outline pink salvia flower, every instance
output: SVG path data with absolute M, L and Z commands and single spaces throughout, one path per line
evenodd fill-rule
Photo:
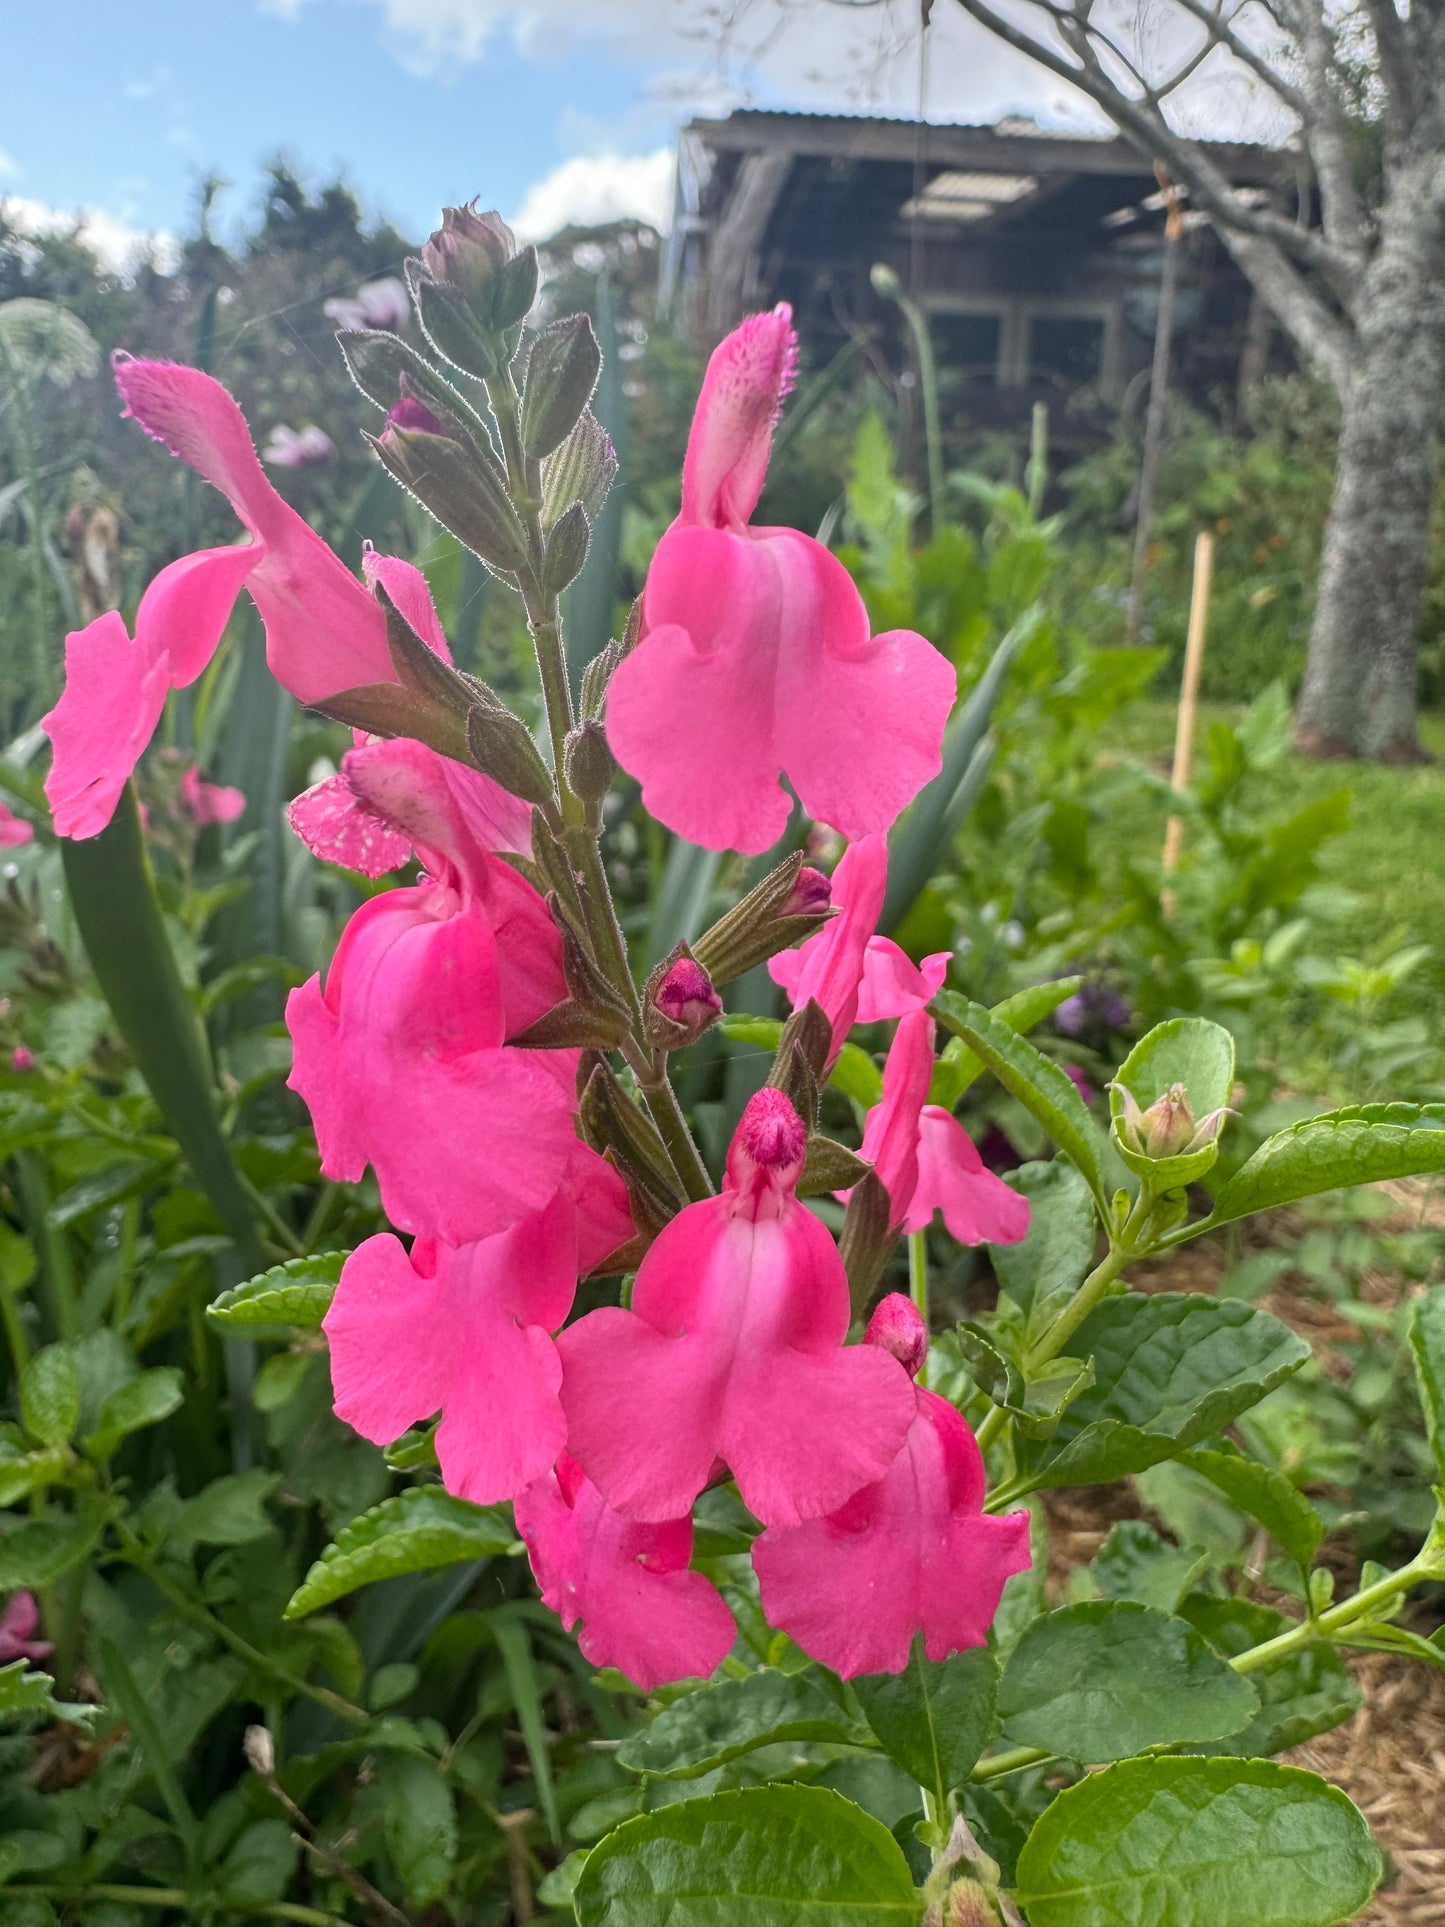
M 0 848 L 11 848 L 24 846 L 33 841 L 35 832 L 32 824 L 10 811 L 8 806 L 0 801 Z
M 645 582 L 641 641 L 616 670 L 609 689 L 606 722 L 609 743 L 622 766 L 641 780 L 645 805 L 664 824 L 705 847 L 761 853 L 781 835 L 792 805 L 778 778 L 786 773 L 807 813 L 853 839 L 886 829 L 940 767 L 940 744 L 955 692 L 954 668 L 922 637 L 904 630 L 870 638 L 867 611 L 846 569 L 820 543 L 793 529 L 748 526 L 764 481 L 775 420 L 794 373 L 797 347 L 788 307 L 745 320 L 712 354 L 696 410 L 684 466 L 681 513 L 658 546 Z
M 835 1057 L 854 1022 L 871 1023 L 904 1015 L 927 1004 L 943 983 L 952 953 L 936 953 L 915 967 L 901 949 L 889 939 L 874 934 L 887 890 L 887 841 L 882 835 L 863 838 L 847 847 L 831 879 L 831 902 L 839 914 L 797 948 L 780 952 L 769 961 L 769 972 L 797 1009 L 811 998 L 818 1001 L 833 1021 Z
M 36 1065 L 36 1059 L 32 1051 L 25 1045 L 17 1044 L 11 1052 L 11 1067 L 13 1072 L 22 1074 L 32 1071 Z
M 959 1411 L 937 1395 L 915 1385 L 913 1419 L 904 1444 L 887 1473 L 828 1516 L 790 1527 L 771 1526 L 755 1541 L 752 1554 L 765 1614 L 811 1656 L 846 1678 L 866 1673 L 898 1673 L 907 1665 L 914 1635 L 922 1634 L 926 1659 L 936 1662 L 966 1648 L 984 1644 L 1007 1578 L 1030 1565 L 1029 1514 L 1022 1510 L 996 1518 L 982 1512 L 987 1479 L 979 1447 Z M 883 1301 L 870 1324 L 864 1347 L 907 1357 L 915 1372 L 926 1354 L 926 1333 L 910 1302 L 896 1295 Z
M 964 1129 L 947 1110 L 927 1103 L 934 1059 L 935 1026 L 926 1011 L 916 1010 L 901 1019 L 886 1061 L 882 1101 L 867 1114 L 861 1150 L 889 1192 L 893 1227 L 911 1234 L 927 1228 L 937 1210 L 953 1238 L 964 1244 L 1019 1242 L 1027 1233 L 1030 1203 L 985 1167 Z
M 335 445 L 325 431 L 315 424 L 308 425 L 298 432 L 283 424 L 276 424 L 262 450 L 262 458 L 268 465 L 299 471 L 328 466 L 337 458 Z
M 551 1336 L 570 1313 L 578 1276 L 596 1266 L 634 1231 L 624 1185 L 611 1166 L 578 1141 L 566 1179 L 547 1206 L 493 1237 L 455 1249 L 432 1238 L 417 1238 L 409 1254 L 389 1233 L 368 1238 L 348 1259 L 325 1321 L 337 1415 L 372 1442 L 384 1445 L 441 1410 L 436 1447 L 446 1488 L 460 1497 L 485 1505 L 512 1498 L 549 1472 L 567 1441 L 559 1393 L 562 1371 Z
M 405 327 L 410 315 L 410 298 L 405 282 L 396 276 L 386 276 L 362 285 L 354 297 L 335 297 L 323 302 L 323 313 L 340 327 L 353 330 L 367 328 L 395 333 Z
M 876 1348 L 844 1347 L 850 1316 L 846 1274 L 831 1234 L 795 1196 L 806 1148 L 807 1128 L 784 1093 L 768 1087 L 751 1098 L 732 1141 L 722 1195 L 687 1206 L 660 1234 L 637 1273 L 630 1311 L 612 1306 L 593 1311 L 559 1336 L 570 1449 L 611 1506 L 638 1520 L 660 1522 L 686 1514 L 720 1458 L 730 1467 L 746 1505 L 763 1521 L 786 1524 L 830 1510 L 889 1464 L 910 1422 L 911 1396 L 906 1376 Z
M 86 838 L 102 831 L 164 708 L 167 691 L 193 683 L 211 660 L 243 584 L 261 613 L 271 673 L 303 703 L 316 703 L 356 685 L 394 681 L 382 610 L 324 542 L 280 496 L 264 473 L 239 408 L 221 384 L 197 369 L 116 355 L 114 373 L 128 412 L 150 434 L 225 494 L 253 539 L 245 545 L 196 552 L 164 568 L 142 596 L 132 641 L 119 614 L 108 612 L 66 639 L 66 689 L 43 723 L 55 752 L 46 788 L 59 834 Z
M 239 819 L 246 807 L 246 797 L 239 788 L 212 784 L 201 777 L 198 766 L 192 765 L 182 775 L 179 794 L 182 806 L 199 826 L 230 823 Z
M 22 1658 L 38 1665 L 49 1658 L 53 1651 L 52 1644 L 34 1637 L 40 1626 L 40 1610 L 34 1595 L 25 1589 L 12 1593 L 0 1615 L 0 1667 Z
M 580 1651 L 594 1666 L 614 1666 L 644 1691 L 684 1678 L 709 1676 L 726 1657 L 735 1639 L 735 1625 L 722 1597 L 706 1576 L 689 1570 L 693 1530 L 688 1516 L 650 1524 L 633 1522 L 609 1507 L 575 1462 L 565 1453 L 556 1467 L 515 1501 L 516 1527 L 529 1548 L 532 1568 L 545 1602 L 571 1631 L 581 1620 Z

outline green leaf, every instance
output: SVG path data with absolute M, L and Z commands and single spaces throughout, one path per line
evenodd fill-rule
M 1093 1262 L 1097 1225 L 1088 1184 L 1073 1164 L 1064 1159 L 1025 1163 L 1010 1179 L 1011 1186 L 1030 1201 L 1030 1216 L 1026 1237 L 1016 1244 L 990 1247 L 990 1261 L 1001 1287 L 1025 1314 L 1027 1341 L 1041 1335 L 1057 1312 L 1071 1297 Z
M 300 1849 L 299 1840 L 285 1820 L 260 1819 L 244 1827 L 228 1851 L 217 1872 L 217 1882 L 223 1898 L 249 1908 L 263 1908 L 286 1898 Z
M 206 1042 L 181 980 L 163 922 L 138 817 L 133 787 L 128 784 L 109 826 L 93 839 L 60 839 L 68 892 L 85 948 L 115 1020 L 146 1083 L 218 1217 L 252 1268 L 260 1271 L 263 1261 L 251 1207 L 219 1123 Z
M 1081 1172 L 1107 1221 L 1109 1207 L 1101 1174 L 1099 1137 L 1093 1121 L 1074 1084 L 1064 1071 L 988 1010 L 952 992 L 940 991 L 929 1005 L 946 1027 L 962 1038 L 979 1059 L 1036 1120 Z
M 95 1460 L 107 1459 L 125 1437 L 162 1421 L 178 1408 L 183 1401 L 185 1384 L 182 1373 L 172 1366 L 146 1370 L 111 1393 L 102 1403 L 94 1429 L 83 1441 L 85 1453 Z
M 1133 1601 L 1171 1614 L 1210 1561 L 1207 1548 L 1197 1545 L 1181 1547 L 1169 1544 L 1143 1520 L 1125 1519 L 1116 1521 L 1089 1569 L 1096 1589 L 1111 1601 Z
M 1093 1358 L 1096 1382 L 1074 1399 L 1030 1475 L 1036 1484 L 1050 1486 L 1105 1482 L 1145 1469 L 1217 1433 L 1301 1366 L 1310 1356 L 1309 1347 L 1280 1321 L 1237 1300 L 1213 1300 L 1200 1294 L 1161 1294 L 1145 1297 L 1132 1294 L 1106 1299 L 1082 1324 L 1070 1343 L 1079 1355 Z
M 1016 1897 L 1033 1927 L 1248 1927 L 1330 1927 L 1353 1918 L 1371 1896 L 1381 1876 L 1381 1859 L 1364 1818 L 1344 1794 L 1310 1773 L 1266 1762 L 1158 1758 L 1129 1760 L 1079 1782 L 1059 1795 L 1035 1825 L 1018 1860 Z
M 490 1627 L 502 1660 L 509 1688 L 553 1846 L 561 1845 L 560 1815 L 557 1805 L 543 1700 L 527 1624 L 515 1610 L 503 1607 L 489 1614 Z
M 1185 1086 L 1191 1113 L 1197 1121 L 1229 1103 L 1235 1079 L 1235 1045 L 1230 1033 L 1206 1018 L 1187 1017 L 1168 1020 L 1156 1026 L 1135 1045 L 1118 1072 L 1109 1093 L 1113 1144 L 1123 1162 L 1137 1175 L 1147 1176 L 1156 1192 L 1183 1188 L 1201 1178 L 1217 1162 L 1218 1146 L 1214 1141 L 1194 1152 L 1154 1159 L 1129 1147 L 1122 1134 L 1122 1085 L 1144 1110 L 1176 1084 Z
M 846 1096 L 867 1110 L 880 1102 L 882 1094 L 882 1072 L 871 1056 L 855 1044 L 845 1043 L 829 1075 L 829 1081 Z M 784 1028 L 780 1020 L 744 1013 L 725 1013 L 717 1027 L 729 1038 L 776 1053 Z
M 883 1824 L 838 1794 L 821 1788 L 777 1784 L 720 1793 L 675 1804 L 628 1821 L 610 1833 L 591 1851 L 572 1898 L 580 1927 L 778 1927 L 805 1920 L 809 1927 L 917 1927 L 921 1906 L 905 1856 Z
M 408 1904 L 415 1908 L 428 1908 L 443 1898 L 448 1888 L 458 1849 L 458 1831 L 453 1796 L 436 1761 L 400 1750 L 380 1755 L 376 1772 L 382 1791 L 386 1844 Z
M 73 1462 L 67 1447 L 61 1446 L 28 1453 L 16 1452 L 4 1442 L 0 1442 L 0 1506 L 11 1506 L 19 1499 L 65 1478 Z
M 56 1447 L 68 1442 L 79 1420 L 81 1399 L 78 1372 L 72 1352 L 66 1344 L 51 1344 L 35 1354 L 24 1367 L 21 1378 L 20 1397 L 21 1419 L 26 1431 L 42 1445 Z
M 1359 1709 L 1360 1697 L 1348 1668 L 1331 1646 L 1321 1641 L 1296 1648 L 1267 1666 L 1258 1667 L 1248 1674 L 1260 1696 L 1260 1707 L 1254 1718 L 1237 1733 L 1198 1750 L 1244 1757 L 1279 1754 L 1345 1722 Z M 1182 1603 L 1180 1613 L 1227 1658 L 1234 1658 L 1287 1630 L 1292 1623 L 1273 1610 L 1246 1600 L 1193 1594 Z
M 151 1773 L 185 1849 L 188 1865 L 194 1866 L 200 1847 L 200 1828 L 181 1785 L 152 1714 L 151 1708 L 119 1646 L 111 1639 L 101 1639 L 101 1673 L 109 1696 L 132 1732 L 141 1757 Z
M 1042 1616 L 1028 1625 L 1009 1658 L 999 1689 L 998 1706 L 1005 1738 L 1015 1744 L 1039 1746 L 1087 1764 L 1119 1760 L 1150 1746 L 1217 1740 L 1244 1727 L 1258 1710 L 1258 1695 L 1248 1679 L 1232 1670 L 1200 1634 L 1184 1620 L 1142 1605 L 1108 1601 L 1074 1605 Z
M 1265 1140 L 1216 1195 L 1209 1225 L 1224 1223 L 1272 1207 L 1332 1189 L 1445 1171 L 1445 1105 L 1396 1102 L 1344 1108 L 1305 1120 Z
M 855 1744 L 865 1737 L 818 1671 L 789 1675 L 765 1668 L 742 1679 L 725 1679 L 685 1695 L 664 1709 L 654 1720 L 628 1733 L 617 1753 L 619 1763 L 630 1770 L 666 1778 L 691 1778 L 715 1769 L 760 1747 L 787 1742 Z
M 0 1668 L 0 1720 L 19 1715 L 38 1713 L 74 1724 L 90 1724 L 101 1710 L 94 1705 L 59 1702 L 54 1699 L 54 1678 L 43 1672 L 29 1670 L 29 1662 L 22 1658 Z
M 518 1544 L 509 1516 L 503 1507 L 484 1508 L 454 1497 L 438 1487 L 415 1487 L 385 1500 L 351 1522 L 317 1560 L 286 1608 L 286 1618 L 300 1618 L 364 1585 L 383 1578 L 510 1552 Z
M 1409 1327 L 1409 1342 L 1414 1360 L 1420 1400 L 1425 1417 L 1428 1439 L 1443 1481 L 1445 1477 L 1445 1285 L 1437 1285 L 1417 1299 L 1412 1309 Z
M 168 1545 L 184 1547 L 198 1543 L 216 1545 L 240 1545 L 250 1543 L 273 1529 L 263 1505 L 280 1483 L 280 1475 L 256 1468 L 243 1473 L 228 1475 L 214 1481 L 184 1504 L 166 1532 Z
M 966 1779 L 996 1730 L 995 1703 L 999 1673 L 993 1653 L 985 1647 L 966 1650 L 936 1664 L 925 1658 L 921 1637 L 915 1635 L 906 1668 L 898 1675 L 866 1675 L 855 1678 L 852 1685 L 874 1734 L 891 1758 L 916 1782 L 936 1795 L 939 1811 L 946 1811 L 949 1793 Z
M 33 1589 L 48 1586 L 78 1565 L 92 1548 L 100 1534 L 100 1522 L 80 1513 L 25 1521 L 0 1540 L 0 1593 L 22 1587 Z
M 260 1326 L 289 1326 L 307 1330 L 319 1329 L 333 1297 L 347 1253 L 334 1252 L 294 1259 L 274 1267 L 236 1287 L 222 1292 L 207 1308 L 207 1316 L 217 1324 L 232 1330 Z
M 1082 977 L 1072 976 L 1025 988 L 991 1007 L 991 1014 L 1021 1036 L 1032 1030 L 1080 988 Z M 928 1101 L 952 1110 L 984 1070 L 983 1062 L 957 1036 L 949 1041 L 935 1066 Z
M 1195 1449 L 1182 1455 L 1181 1463 L 1205 1477 L 1242 1511 L 1265 1527 L 1284 1553 L 1307 1574 L 1324 1533 L 1323 1521 L 1313 1505 L 1285 1476 L 1235 1450 Z

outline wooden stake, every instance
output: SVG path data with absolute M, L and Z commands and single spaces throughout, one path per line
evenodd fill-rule
M 1196 536 L 1191 600 L 1171 778 L 1171 790 L 1178 795 L 1188 788 L 1192 767 L 1193 738 L 1212 579 L 1214 541 L 1212 533 L 1203 530 Z M 1182 849 L 1184 826 L 1179 815 L 1170 815 L 1163 852 L 1163 869 L 1166 877 L 1175 872 Z M 1162 900 L 1166 914 L 1172 914 L 1175 907 L 1174 893 L 1167 889 Z

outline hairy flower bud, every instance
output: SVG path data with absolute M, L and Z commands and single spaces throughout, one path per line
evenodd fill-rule
M 1181 1082 L 1171 1085 L 1153 1104 L 1143 1110 L 1129 1091 L 1115 1083 L 1123 1109 L 1118 1125 L 1127 1148 L 1153 1161 L 1192 1154 L 1216 1143 L 1229 1107 L 1219 1107 L 1197 1123 L 1192 1114 L 1186 1088 Z
M 693 951 L 717 984 L 726 983 L 815 933 L 829 913 L 829 880 L 802 866 L 801 853 L 796 853 L 768 875 L 693 944 Z
M 444 207 L 442 229 L 434 232 L 423 247 L 421 255 L 422 266 L 433 281 L 455 286 L 475 302 L 484 297 L 489 301 L 499 273 L 517 253 L 513 232 L 496 211 L 478 212 L 474 202 L 461 207 Z
M 551 323 L 535 337 L 528 360 L 522 396 L 521 433 L 524 450 L 530 458 L 543 459 L 559 449 L 581 418 L 591 398 L 601 367 L 600 349 L 587 314 L 574 314 Z
M 706 970 L 681 946 L 653 972 L 644 995 L 644 1033 L 655 1047 L 664 1050 L 680 1049 L 696 1041 L 721 1015 L 722 1003 Z
M 479 213 L 474 205 L 444 210 L 443 225 L 425 244 L 420 258 L 408 262 L 408 275 L 423 330 L 438 351 L 460 368 L 480 379 L 489 379 L 510 362 L 516 351 L 519 327 L 535 300 L 539 270 L 535 247 L 518 251 L 511 230 L 495 211 Z
M 565 749 L 565 772 L 568 784 L 576 796 L 586 804 L 598 804 L 605 797 L 617 770 L 600 724 L 593 721 L 585 721 L 567 737 Z
M 493 456 L 460 429 L 455 433 L 415 396 L 405 395 L 390 411 L 381 436 L 368 438 L 385 466 L 450 533 L 498 572 L 510 574 L 529 561 L 527 537 Z

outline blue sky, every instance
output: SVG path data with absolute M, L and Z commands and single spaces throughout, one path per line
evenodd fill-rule
M 641 212 L 666 201 L 667 153 L 686 115 L 746 98 L 761 104 L 908 111 L 917 93 L 916 4 L 895 0 L 852 16 L 815 0 L 742 0 L 740 25 L 723 56 L 694 27 L 707 10 L 695 0 L 132 0 L 66 0 L 60 33 L 55 3 L 7 8 L 7 107 L 0 129 L 0 191 L 22 210 L 88 208 L 116 247 L 129 229 L 170 231 L 184 225 L 197 178 L 213 168 L 235 185 L 225 205 L 238 214 L 255 200 L 260 161 L 282 149 L 313 174 L 343 170 L 368 206 L 423 234 L 442 203 L 478 194 L 511 216 L 528 207 L 544 227 L 608 196 Z M 1053 117 L 1069 110 L 1056 86 L 981 34 L 942 0 L 930 58 L 930 112 L 937 118 L 980 118 L 1022 107 Z

